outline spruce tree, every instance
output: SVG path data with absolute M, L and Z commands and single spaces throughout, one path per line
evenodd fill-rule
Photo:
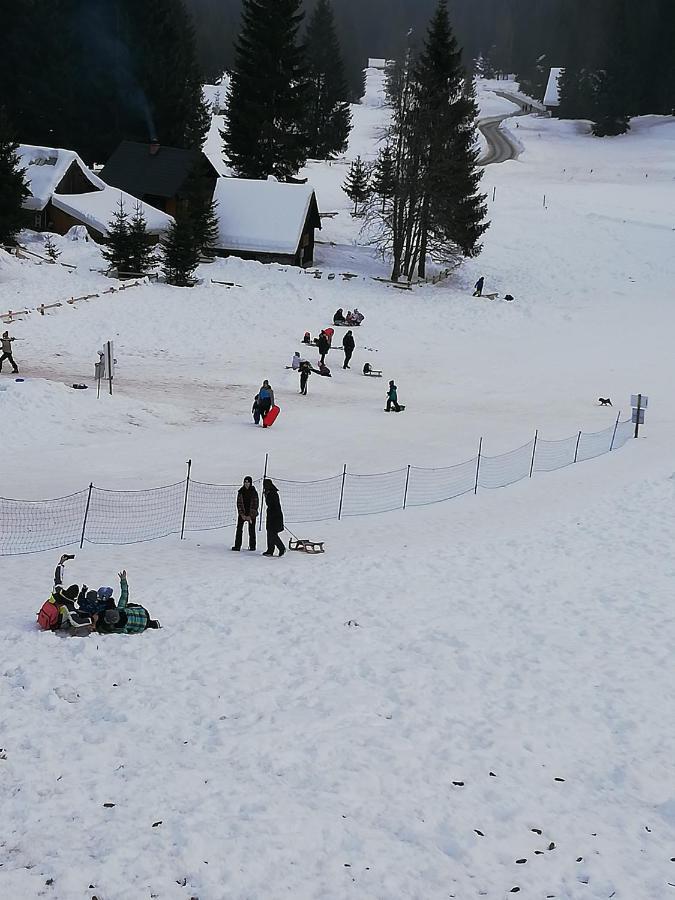
M 485 196 L 478 192 L 483 172 L 477 165 L 478 153 L 475 146 L 475 127 L 477 112 L 475 100 L 463 92 L 464 77 L 460 51 L 449 20 L 446 0 L 440 0 L 430 24 L 424 47 L 413 74 L 417 104 L 414 126 L 422 142 L 420 177 L 422 199 L 420 212 L 419 275 L 424 278 L 427 257 L 454 251 L 466 257 L 476 256 L 480 251 L 480 238 L 487 228 Z
M 51 235 L 48 236 L 45 242 L 45 252 L 47 257 L 51 263 L 56 263 L 61 254 L 61 252 L 54 243 Z
M 162 264 L 163 270 L 167 283 L 177 286 L 190 287 L 195 284 L 194 273 L 199 263 L 199 251 L 191 218 L 186 215 L 177 217 L 168 230 L 162 242 L 163 259 Z
M 305 46 L 308 74 L 308 87 L 306 101 L 306 127 L 308 138 L 308 154 L 315 159 L 328 159 L 346 150 L 351 126 L 351 113 L 347 99 L 349 91 L 345 75 L 340 46 L 336 33 L 333 12 L 330 0 L 318 0 L 308 25 L 305 40 Z
M 134 212 L 129 222 L 127 235 L 129 247 L 129 271 L 138 274 L 146 274 L 156 263 L 156 248 L 155 239 L 147 232 L 147 224 L 141 203 L 137 201 Z
M 23 226 L 22 203 L 31 195 L 24 178 L 25 170 L 20 168 L 19 161 L 17 154 L 18 145 L 12 138 L 11 129 L 4 110 L 0 107 L 0 244 L 11 244 L 15 242 L 16 236 Z
M 358 206 L 366 201 L 370 193 L 370 174 L 367 167 L 362 161 L 359 155 L 356 160 L 352 162 L 346 179 L 342 186 L 343 190 L 354 204 L 354 209 L 352 216 L 358 216 Z
M 234 171 L 241 177 L 259 179 L 272 175 L 283 181 L 295 175 L 307 160 L 307 138 L 304 129 L 307 77 L 302 50 L 298 43 L 298 33 L 303 17 L 300 0 L 244 0 L 241 27 L 235 49 L 235 62 L 222 135 L 226 144 L 225 152 Z
M 595 95 L 593 134 L 600 137 L 625 134 L 630 129 L 631 97 L 632 92 L 628 46 L 628 39 L 624 0 L 611 0 L 609 34 L 607 44 L 605 65 L 597 74 L 597 85 Z
M 382 212 L 385 210 L 386 201 L 393 197 L 396 187 L 396 182 L 395 163 L 393 153 L 390 144 L 386 144 L 384 148 L 380 151 L 373 171 L 371 187 L 372 193 L 382 199 Z
M 214 256 L 219 233 L 219 224 L 216 210 L 217 202 L 213 201 L 208 203 L 194 203 L 191 208 L 192 224 L 195 243 L 200 254 L 206 256 Z
M 133 271 L 131 243 L 129 233 L 129 217 L 124 205 L 124 200 L 120 197 L 117 207 L 112 219 L 108 225 L 108 233 L 103 243 L 102 254 L 111 269 L 115 269 L 119 273 L 126 273 Z

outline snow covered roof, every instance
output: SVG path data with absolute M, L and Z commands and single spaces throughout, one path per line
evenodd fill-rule
M 97 189 L 99 180 L 86 166 L 75 151 L 21 144 L 17 150 L 20 166 L 26 170 L 25 178 L 32 195 L 24 201 L 23 208 L 33 210 L 42 210 L 48 203 L 57 187 L 63 179 L 73 162 L 80 168 L 85 178 L 91 182 L 93 189 Z
M 557 107 L 559 104 L 559 77 L 564 67 L 555 67 L 551 68 L 543 102 L 545 106 Z
M 385 70 L 386 66 L 386 60 L 378 58 L 368 58 L 368 68 L 373 68 Z
M 216 213 L 219 225 L 218 249 L 288 255 L 297 253 L 307 216 L 313 213 L 312 225 L 321 228 L 314 189 L 311 185 L 282 183 L 274 179 L 256 180 L 222 177 L 217 182 L 214 198 L 217 202 Z
M 71 194 L 53 194 L 52 199 L 53 206 L 62 210 L 102 234 L 108 234 L 108 225 L 117 209 L 121 198 L 126 212 L 131 216 L 139 203 L 146 221 L 148 233 L 161 234 L 167 230 L 173 221 L 172 217 L 157 209 L 120 190 L 104 185 L 103 189 L 89 193 Z
M 127 211 L 132 214 L 138 202 L 132 195 L 111 187 L 89 169 L 76 152 L 62 149 L 20 145 L 17 152 L 21 167 L 26 169 L 26 179 L 32 195 L 23 203 L 23 208 L 33 210 L 43 210 L 51 199 L 53 205 L 101 233 L 106 234 L 111 220 L 121 198 Z M 57 193 L 57 189 L 73 164 L 79 167 L 83 180 L 91 185 L 91 190 L 83 193 Z M 160 233 L 166 230 L 173 221 L 171 217 L 147 204 L 141 204 L 146 219 L 149 233 Z

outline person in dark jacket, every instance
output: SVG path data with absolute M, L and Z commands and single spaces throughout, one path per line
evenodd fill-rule
M 259 508 L 259 497 L 251 476 L 246 476 L 243 481 L 242 487 L 238 491 L 236 504 L 237 506 L 238 518 L 234 545 L 231 549 L 238 552 L 241 548 L 244 523 L 248 523 L 249 550 L 253 552 L 256 548 L 256 538 L 255 523 Z
M 265 379 L 258 393 L 258 404 L 261 420 L 263 420 L 263 427 L 267 427 L 264 424 L 264 418 L 274 405 L 274 392 L 267 379 Z
M 475 285 L 475 289 L 473 295 L 474 297 L 478 297 L 482 296 L 482 292 L 484 285 L 484 278 L 482 275 L 478 280 Z
M 260 422 L 261 416 L 259 402 L 259 395 L 256 393 L 253 403 L 251 412 L 253 416 L 254 422 L 257 426 Z
M 333 325 L 344 325 L 346 321 L 343 311 L 343 308 L 339 308 L 335 313 L 333 319 Z
M 347 369 L 350 368 L 349 363 L 355 348 L 355 342 L 351 329 L 343 336 L 343 346 L 345 357 L 343 369 Z
M 267 543 L 267 549 L 262 555 L 270 557 L 274 555 L 274 548 L 278 549 L 279 556 L 283 556 L 287 549 L 279 536 L 284 529 L 284 523 L 278 490 L 271 480 L 266 478 L 263 482 L 263 490 L 267 508 L 266 517 Z
M 318 340 L 318 348 L 320 356 L 320 360 L 323 364 L 325 361 L 325 357 L 328 352 L 330 347 L 330 343 L 325 331 L 321 331 Z
M 120 582 L 120 599 L 117 606 L 93 617 L 94 626 L 97 632 L 104 633 L 132 634 L 142 632 L 149 628 L 158 630 L 161 626 L 158 620 L 153 620 L 147 609 L 138 604 L 132 604 L 128 602 L 129 592 L 125 569 L 119 574 Z
M 386 411 L 389 412 L 393 407 L 396 412 L 400 412 L 401 408 L 398 403 L 397 396 L 397 387 L 392 379 L 389 383 L 389 388 L 387 394 L 387 402 Z
M 15 374 L 19 371 L 12 354 L 12 344 L 15 340 L 15 337 L 10 337 L 8 331 L 4 331 L 0 340 L 0 345 L 2 352 L 0 356 L 0 371 L 2 371 L 2 364 L 6 359 L 10 364 Z
M 308 379 L 312 370 L 310 364 L 307 360 L 303 360 L 300 364 L 299 368 L 300 382 L 300 394 L 307 395 L 307 385 Z

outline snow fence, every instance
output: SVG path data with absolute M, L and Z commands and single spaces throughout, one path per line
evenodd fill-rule
M 357 474 L 347 470 L 328 478 L 305 482 L 273 477 L 281 496 L 285 520 L 289 525 L 374 514 L 443 502 L 482 489 L 502 488 L 542 472 L 549 472 L 606 454 L 625 445 L 634 434 L 631 420 L 617 421 L 614 426 L 597 433 L 579 433 L 563 440 L 550 441 L 539 438 L 538 432 L 530 442 L 499 456 L 484 455 L 482 439 L 476 457 L 454 466 L 435 468 L 409 466 L 385 473 Z M 23 554 L 83 544 L 128 544 L 159 539 L 168 536 L 223 528 L 237 524 L 236 497 L 240 485 L 209 484 L 190 479 L 189 470 L 187 478 L 174 484 L 138 491 L 112 491 L 93 486 L 62 498 L 30 501 L 0 498 L 0 556 Z M 264 505 L 257 527 L 264 528 Z M 262 479 L 255 484 L 260 492 Z

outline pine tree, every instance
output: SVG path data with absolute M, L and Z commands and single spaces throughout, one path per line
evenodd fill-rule
M 108 233 L 103 243 L 102 254 L 111 269 L 115 269 L 119 273 L 127 273 L 133 271 L 132 250 L 129 232 L 129 217 L 124 205 L 124 200 L 120 197 L 117 207 L 112 219 L 108 225 Z
M 356 160 L 352 162 L 346 179 L 342 186 L 343 190 L 354 204 L 354 209 L 352 216 L 358 216 L 358 205 L 365 203 L 370 193 L 370 174 L 368 168 L 358 155 Z
M 298 33 L 303 17 L 300 0 L 244 0 L 241 30 L 235 47 L 235 61 L 222 136 L 226 143 L 226 154 L 235 172 L 242 177 L 258 179 L 273 175 L 282 181 L 294 176 L 307 160 L 307 137 L 303 128 L 307 79 L 302 51 L 298 43 Z
M 217 202 L 213 201 L 205 204 L 199 204 L 195 203 L 192 207 L 192 224 L 195 243 L 200 254 L 206 256 L 214 256 L 219 234 L 219 224 L 216 210 Z
M 463 93 L 464 75 L 461 63 L 461 54 L 450 24 L 446 0 L 440 0 L 430 24 L 423 51 L 414 70 L 415 91 L 417 99 L 415 126 L 424 142 L 419 175 L 422 195 L 419 229 L 419 275 L 424 278 L 428 254 L 444 254 L 453 251 L 467 257 L 477 256 L 480 251 L 480 238 L 487 228 L 485 197 L 478 190 L 483 172 L 477 165 L 477 151 L 475 145 L 475 127 L 477 112 L 475 100 Z
M 597 74 L 597 85 L 595 95 L 593 134 L 600 137 L 625 134 L 630 128 L 631 99 L 632 89 L 630 75 L 628 40 L 624 0 L 612 0 L 610 12 L 610 33 L 608 37 L 605 66 Z
M 379 152 L 377 160 L 374 167 L 371 186 L 373 194 L 382 199 L 382 213 L 385 209 L 386 201 L 392 198 L 396 189 L 395 166 L 393 153 L 390 144 L 386 144 L 384 148 Z
M 168 230 L 162 242 L 163 258 L 163 270 L 167 283 L 177 286 L 190 287 L 196 283 L 193 275 L 199 263 L 199 248 L 196 241 L 192 221 L 188 216 L 177 217 Z
M 51 263 L 56 263 L 61 254 L 60 250 L 55 244 L 53 240 L 51 235 L 48 236 L 45 242 L 45 252 L 47 257 Z
M 27 186 L 24 178 L 25 170 L 20 168 L 17 154 L 18 144 L 12 139 L 10 126 L 4 111 L 0 107 L 0 244 L 13 244 L 23 225 L 22 218 L 22 204 L 30 195 L 30 191 Z
M 134 212 L 129 222 L 127 232 L 129 248 L 129 271 L 138 274 L 145 274 L 156 264 L 156 246 L 155 239 L 147 232 L 147 224 L 141 203 L 137 201 Z
M 328 159 L 346 150 L 351 126 L 351 113 L 347 99 L 349 92 L 345 75 L 340 46 L 336 33 L 332 7 L 329 0 L 318 0 L 308 26 L 305 41 L 308 75 L 306 131 L 308 135 L 308 152 L 313 159 Z

